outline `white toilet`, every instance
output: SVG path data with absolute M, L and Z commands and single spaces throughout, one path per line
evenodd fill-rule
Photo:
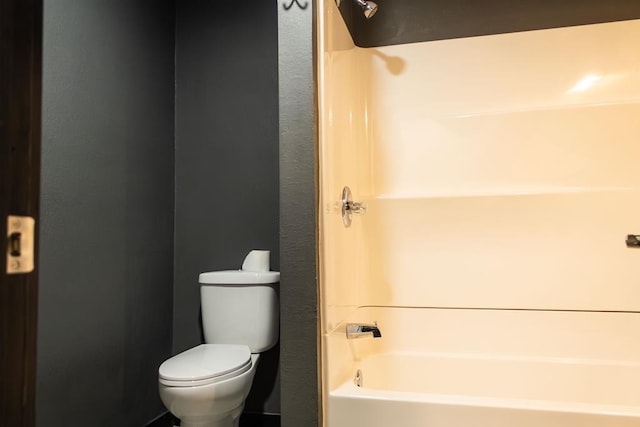
M 269 251 L 251 251 L 246 257 L 241 270 L 207 272 L 199 275 L 203 328 L 206 343 L 192 348 L 165 361 L 159 368 L 159 392 L 162 401 L 169 411 L 181 420 L 181 427 L 237 427 L 242 410 L 253 380 L 260 354 L 275 345 L 278 337 L 279 317 L 278 301 L 275 286 L 279 282 L 280 272 L 269 271 Z

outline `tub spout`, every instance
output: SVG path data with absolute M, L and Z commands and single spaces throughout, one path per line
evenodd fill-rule
M 374 324 L 347 324 L 346 331 L 346 335 L 347 339 L 363 338 L 366 337 L 381 338 L 381 333 L 376 321 Z

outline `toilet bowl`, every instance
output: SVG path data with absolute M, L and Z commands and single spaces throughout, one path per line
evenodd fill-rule
M 244 406 L 244 401 L 249 393 L 259 358 L 259 354 L 250 354 L 248 346 L 208 344 L 204 344 L 186 351 L 164 362 L 159 369 L 159 392 L 162 401 L 169 411 L 181 420 L 181 427 L 218 427 L 237 426 L 240 415 Z
M 252 251 L 243 262 L 243 269 L 200 273 L 201 304 L 205 343 L 187 350 L 165 361 L 159 368 L 159 394 L 166 408 L 181 421 L 181 427 L 237 427 L 246 397 L 249 393 L 258 363 L 260 353 L 276 345 L 278 334 L 278 305 L 275 287 L 279 280 L 279 272 L 269 271 L 268 251 Z

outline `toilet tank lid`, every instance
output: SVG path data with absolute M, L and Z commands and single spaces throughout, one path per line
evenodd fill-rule
M 280 279 L 280 272 L 276 271 L 253 272 L 240 270 L 228 270 L 222 271 L 204 272 L 199 275 L 199 284 L 215 284 L 240 285 L 263 284 L 277 283 Z

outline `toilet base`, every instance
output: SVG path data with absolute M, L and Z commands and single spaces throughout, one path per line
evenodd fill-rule
M 242 412 L 244 404 L 229 413 L 224 417 L 213 420 L 204 420 L 200 419 L 196 420 L 190 420 L 187 418 L 181 420 L 180 427 L 239 427 L 240 416 Z
M 224 419 L 206 423 L 198 422 L 193 423 L 182 421 L 180 427 L 239 427 L 239 417 L 235 419 L 227 418 Z

